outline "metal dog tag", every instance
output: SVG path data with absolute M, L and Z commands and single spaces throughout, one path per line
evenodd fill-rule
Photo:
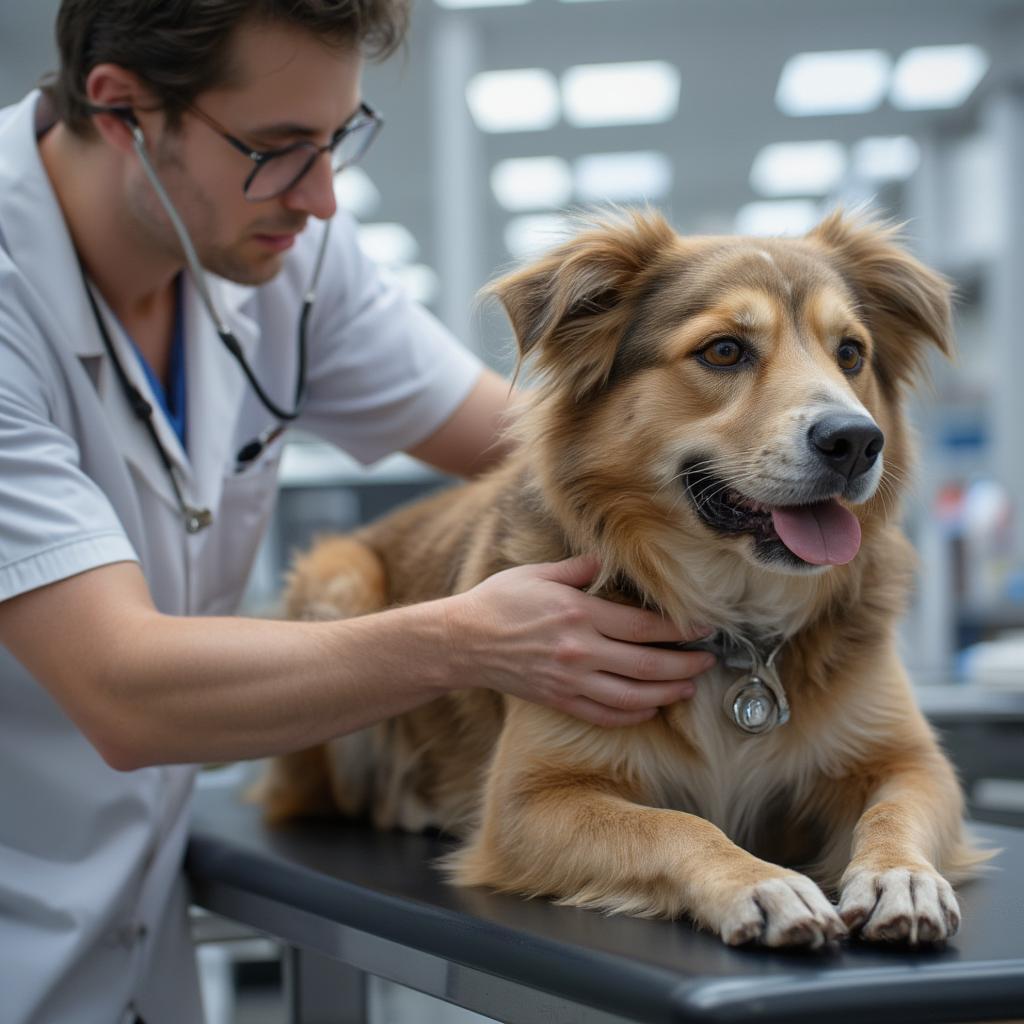
M 756 664 L 753 672 L 737 680 L 726 692 L 724 706 L 726 713 L 741 731 L 754 735 L 762 734 L 786 723 L 789 717 L 789 708 L 784 689 L 774 668 L 770 662 Z

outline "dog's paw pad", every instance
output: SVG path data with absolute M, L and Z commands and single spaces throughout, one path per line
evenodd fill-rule
M 906 943 L 910 945 L 941 942 L 955 934 L 959 927 L 960 917 L 956 898 L 949 883 L 930 868 L 898 868 L 881 871 L 863 870 L 853 875 L 844 886 L 839 907 L 840 913 L 850 929 L 869 941 Z
M 818 948 L 845 936 L 847 932 L 845 925 L 819 888 L 804 876 L 793 874 L 762 881 L 748 887 L 734 903 L 721 930 L 724 940 L 732 946 L 754 941 L 770 947 L 803 946 Z

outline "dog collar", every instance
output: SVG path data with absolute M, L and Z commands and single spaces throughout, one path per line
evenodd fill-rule
M 742 732 L 752 735 L 759 735 L 769 732 L 788 721 L 790 713 L 788 701 L 774 661 L 784 642 L 784 638 L 776 641 L 772 647 L 764 652 L 751 642 L 723 631 L 719 631 L 706 638 L 682 645 L 683 649 L 708 651 L 715 654 L 721 665 L 741 673 L 726 690 L 723 700 L 723 710 L 727 718 Z
M 727 689 L 723 699 L 723 710 L 727 718 L 741 731 L 750 735 L 759 735 L 769 732 L 789 721 L 790 711 L 786 693 L 773 662 L 787 638 L 775 636 L 768 638 L 770 644 L 757 645 L 735 634 L 719 630 L 710 636 L 684 644 L 654 644 L 660 646 L 707 651 L 715 655 L 720 664 L 740 674 Z M 623 572 L 615 576 L 615 590 L 647 607 L 653 607 L 633 580 Z

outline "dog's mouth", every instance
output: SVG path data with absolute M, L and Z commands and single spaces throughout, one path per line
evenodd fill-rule
M 710 528 L 721 534 L 746 534 L 752 536 L 759 554 L 767 560 L 786 554 L 811 565 L 841 565 L 851 561 L 859 550 L 861 539 L 860 524 L 856 517 L 834 497 L 794 505 L 769 505 L 746 497 L 724 480 L 708 473 L 692 470 L 684 472 L 685 488 L 696 514 Z

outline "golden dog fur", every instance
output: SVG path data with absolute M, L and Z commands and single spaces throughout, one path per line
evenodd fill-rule
M 786 637 L 778 662 L 792 710 L 789 723 L 761 736 L 744 735 L 722 713 L 723 692 L 737 674 L 717 666 L 698 679 L 696 695 L 641 725 L 605 730 L 542 706 L 481 690 L 458 692 L 391 721 L 275 762 L 262 792 L 271 819 L 328 811 L 369 815 L 379 827 L 440 827 L 463 839 L 447 865 L 453 880 L 614 912 L 692 918 L 728 941 L 818 945 L 856 929 L 869 940 L 940 941 L 957 930 L 958 910 L 951 886 L 984 859 L 962 832 L 962 799 L 953 771 L 918 709 L 896 650 L 896 628 L 912 581 L 913 553 L 900 531 L 899 496 L 911 467 L 911 442 L 902 410 L 903 397 L 931 346 L 948 353 L 952 345 L 948 286 L 899 247 L 890 229 L 836 213 L 800 240 L 680 237 L 654 214 L 634 214 L 599 223 L 537 262 L 492 285 L 512 321 L 522 357 L 534 362 L 538 382 L 516 427 L 523 444 L 489 476 L 409 506 L 347 537 L 325 540 L 297 562 L 286 598 L 291 618 L 344 617 L 464 591 L 504 567 L 596 552 L 603 566 L 593 592 L 658 608 L 679 624 L 708 623 L 732 635 Z M 750 536 L 710 530 L 684 492 L 681 466 L 699 457 L 739 494 L 761 501 L 765 480 L 791 471 L 815 408 L 832 406 L 867 412 L 885 435 L 880 477 L 864 501 L 852 505 L 863 539 L 852 562 L 816 567 L 762 556 Z M 739 339 L 750 356 L 738 370 L 708 364 L 707 345 L 727 338 L 713 358 L 735 356 L 728 339 Z M 859 373 L 839 365 L 836 349 L 845 340 L 864 356 Z M 818 887 L 840 899 L 834 908 Z

